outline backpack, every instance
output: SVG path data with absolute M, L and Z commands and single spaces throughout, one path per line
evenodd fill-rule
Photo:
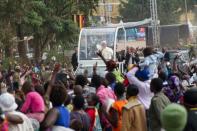
M 97 108 L 95 108 L 95 120 L 94 124 L 93 131 L 102 131 L 102 129 L 99 116 Z

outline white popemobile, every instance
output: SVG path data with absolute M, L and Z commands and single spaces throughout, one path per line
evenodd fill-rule
M 144 25 L 150 24 L 151 20 L 152 19 L 145 19 L 145 20 L 137 22 L 122 23 L 122 22 L 118 24 L 110 24 L 106 26 L 100 27 L 92 27 L 82 28 L 79 36 L 78 47 L 78 61 L 79 65 L 78 68 L 75 73 L 78 74 L 83 74 L 86 69 L 86 74 L 88 71 L 88 76 L 89 78 L 92 74 L 93 66 L 96 62 L 97 64 L 97 74 L 98 74 L 104 77 L 106 68 L 105 64 L 101 59 L 101 58 L 97 56 L 97 52 L 100 50 L 105 58 L 108 60 L 111 59 L 118 61 L 117 56 L 120 51 L 124 56 L 126 49 L 127 46 L 132 47 L 146 47 L 145 30 Z M 119 68 L 123 73 L 123 61 L 119 61 Z

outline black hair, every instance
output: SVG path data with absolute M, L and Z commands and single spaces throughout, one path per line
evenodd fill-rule
M 94 101 L 94 106 L 96 106 L 100 101 L 98 96 L 94 93 L 90 93 L 89 95 L 91 96 L 93 103 Z
M 107 60 L 106 67 L 109 72 L 112 72 L 117 66 L 115 61 L 111 60 L 109 60 L 108 62 Z
M 83 87 L 87 84 L 87 80 L 85 76 L 81 75 L 77 75 L 75 81 L 75 85 L 81 85 Z
M 116 79 L 115 75 L 111 72 L 107 73 L 105 77 L 106 79 L 109 83 L 110 84 L 116 81 Z
M 57 73 L 56 75 L 55 82 L 57 83 L 62 82 L 66 87 L 67 84 L 67 80 L 68 82 L 67 78 L 67 74 L 63 73 Z
M 106 87 L 108 87 L 108 83 L 109 84 L 107 80 L 105 78 L 101 77 L 101 84 L 105 86 Z
M 73 89 L 75 95 L 83 95 L 83 88 L 79 85 L 75 85 Z
M 52 89 L 50 97 L 50 101 L 52 102 L 52 105 L 56 107 L 57 106 L 61 106 L 65 102 L 67 97 L 67 93 L 66 88 L 65 88 L 60 85 L 54 85 L 53 84 Z
M 37 92 L 42 96 L 44 96 L 45 92 L 43 87 L 41 85 L 37 85 L 34 87 L 36 92 Z
M 161 71 L 159 74 L 159 78 L 163 80 L 164 81 L 168 80 L 167 79 L 167 74 L 166 76 L 165 72 Z
M 70 128 L 71 128 L 76 131 L 81 131 L 83 129 L 83 125 L 81 121 L 82 120 L 77 119 L 73 119 L 70 124 Z
M 125 89 L 124 85 L 121 83 L 116 83 L 115 88 L 114 86 L 114 91 L 116 95 L 120 97 L 124 95 Z
M 83 96 L 77 95 L 79 96 L 75 96 L 73 100 L 73 105 L 75 109 L 80 110 L 84 107 L 85 101 Z
M 163 87 L 163 83 L 162 79 L 158 78 L 154 78 L 154 80 L 153 78 L 150 84 L 152 89 L 153 88 L 154 91 L 159 92 L 161 91 Z
M 188 90 L 187 90 L 184 95 L 184 103 L 190 106 L 196 106 L 197 108 L 197 88 L 192 88 Z
M 139 92 L 139 90 L 137 86 L 133 84 L 130 84 L 127 88 L 126 95 L 129 97 L 133 96 L 137 96 Z
M 29 81 L 26 81 L 22 86 L 22 91 L 26 94 L 30 92 L 31 92 L 33 87 Z
M 153 52 L 153 49 L 150 47 L 148 47 L 143 50 L 144 57 L 150 56 Z
M 69 105 L 71 103 L 72 99 L 71 95 L 67 95 L 67 97 L 64 103 L 65 106 Z
M 91 86 L 97 88 L 101 85 L 101 77 L 98 75 L 93 75 L 92 78 L 91 82 Z
M 15 90 L 19 90 L 19 83 L 17 82 L 13 82 L 13 89 Z
M 11 94 L 14 94 L 15 92 L 15 90 L 13 88 L 9 87 L 8 89 L 7 87 L 7 92 Z

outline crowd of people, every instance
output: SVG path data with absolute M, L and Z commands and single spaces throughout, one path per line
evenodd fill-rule
M 137 50 L 133 48 L 129 48 L 125 57 L 125 73 L 122 73 L 118 70 L 116 61 L 105 59 L 101 52 L 96 53 L 102 59 L 106 65 L 106 74 L 104 77 L 97 74 L 97 63 L 93 66 L 91 82 L 87 77 L 87 73 L 79 75 L 74 75 L 73 70 L 60 63 L 56 63 L 52 66 L 40 64 L 30 66 L 17 64 L 9 66 L 9 70 L 1 69 L 0 76 L 0 130 L 3 131 L 88 131 L 197 131 L 197 91 L 195 78 L 197 71 L 196 65 L 185 65 L 188 69 L 183 71 L 178 61 L 180 56 L 177 56 L 171 61 L 165 49 L 162 52 L 156 51 L 152 48 L 148 47 L 143 50 L 144 59 L 140 60 Z M 75 65 L 74 69 L 78 68 Z

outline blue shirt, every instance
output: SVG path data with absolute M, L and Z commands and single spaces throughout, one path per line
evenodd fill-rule
M 66 127 L 66 128 L 70 126 L 70 114 L 68 110 L 68 108 L 67 110 L 64 106 L 60 106 L 55 108 L 58 109 L 59 113 L 59 115 L 55 123 L 56 126 L 61 126 Z
M 114 82 L 108 86 L 111 87 L 113 91 L 115 90 L 116 82 Z

